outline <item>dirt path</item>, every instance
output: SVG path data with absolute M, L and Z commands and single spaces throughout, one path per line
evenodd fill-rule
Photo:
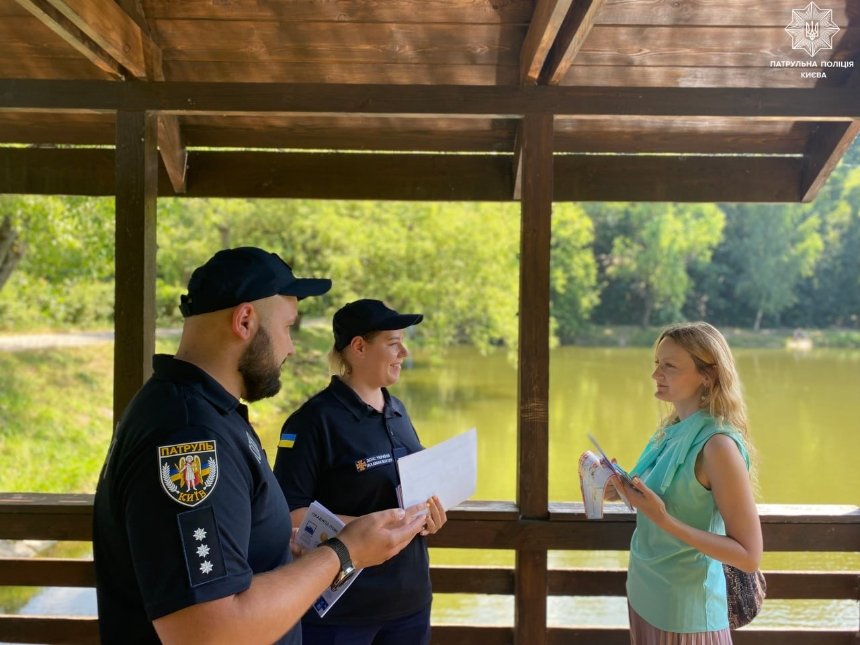
M 15 335 L 0 336 L 0 351 L 19 351 L 46 348 L 80 346 L 112 341 L 115 335 L 112 331 L 97 332 L 57 333 Z
M 59 333 L 0 335 L 0 350 L 9 352 L 58 347 L 75 347 L 107 342 L 112 342 L 114 338 L 114 331 L 96 331 L 92 332 L 77 332 Z M 165 336 L 178 335 L 182 330 L 167 328 L 156 330 L 156 336 L 161 337 Z

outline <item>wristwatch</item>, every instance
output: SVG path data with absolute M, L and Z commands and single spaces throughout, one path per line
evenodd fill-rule
M 355 574 L 356 570 L 353 564 L 348 550 L 342 541 L 335 537 L 320 543 L 320 546 L 326 546 L 332 549 L 338 556 L 340 563 L 340 570 L 334 579 L 330 587 L 331 591 L 335 591 L 342 586 Z

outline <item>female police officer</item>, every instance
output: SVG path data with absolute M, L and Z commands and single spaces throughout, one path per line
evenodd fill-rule
M 403 403 L 385 389 L 398 381 L 403 360 L 409 355 L 403 343 L 405 328 L 422 322 L 422 314 L 399 314 L 378 300 L 365 299 L 346 304 L 333 317 L 334 345 L 330 355 L 333 376 L 329 385 L 292 414 L 284 424 L 274 469 L 289 504 L 294 525 L 299 525 L 312 501 L 317 500 L 347 522 L 364 513 L 398 506 L 396 459 L 423 449 Z M 304 645 L 422 645 L 429 642 L 431 592 L 428 552 L 423 536 L 437 531 L 447 519 L 439 500 L 431 498 L 425 528 L 398 556 L 381 566 L 365 570 L 322 619 L 311 609 L 302 620 Z

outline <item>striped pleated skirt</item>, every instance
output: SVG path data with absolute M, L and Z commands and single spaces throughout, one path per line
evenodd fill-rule
M 628 605 L 628 609 L 630 628 L 630 645 L 732 645 L 732 638 L 729 628 L 718 631 L 714 631 L 690 633 L 676 633 L 663 631 L 651 625 L 642 618 Z

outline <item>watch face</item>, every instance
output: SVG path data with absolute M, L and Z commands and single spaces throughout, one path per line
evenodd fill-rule
M 337 577 L 331 586 L 332 591 L 335 591 L 348 581 L 355 573 L 356 571 L 355 567 L 348 563 L 345 568 L 341 570 Z

